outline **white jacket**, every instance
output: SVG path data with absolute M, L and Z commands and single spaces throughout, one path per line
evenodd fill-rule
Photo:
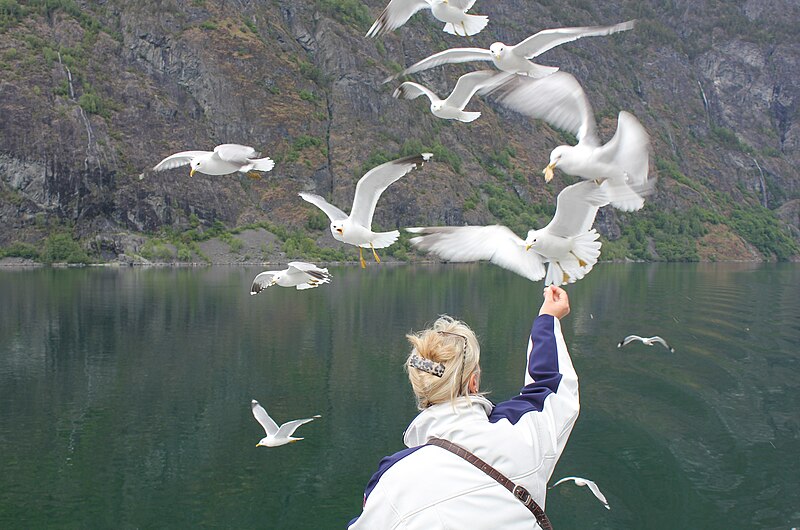
M 425 445 L 432 436 L 446 439 L 470 451 L 528 490 L 535 501 L 544 509 L 547 483 L 563 450 L 579 412 L 578 381 L 562 335 L 559 319 L 543 314 L 534 320 L 526 354 L 525 384 L 519 395 L 497 405 L 482 397 L 460 397 L 454 406 L 449 402 L 431 406 L 416 417 L 405 432 L 404 441 L 408 448 L 384 459 L 365 489 L 363 514 L 350 522 L 349 529 L 502 529 L 506 530 L 538 528 L 533 514 L 506 489 L 483 472 L 459 457 L 439 447 Z

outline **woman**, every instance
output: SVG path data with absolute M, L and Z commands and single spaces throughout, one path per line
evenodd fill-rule
M 546 486 L 579 413 L 578 381 L 560 329 L 560 319 L 569 313 L 569 301 L 564 289 L 549 285 L 544 292 L 544 302 L 533 325 L 526 353 L 525 385 L 518 395 L 496 406 L 480 394 L 480 348 L 474 333 L 464 324 L 444 316 L 429 329 L 408 337 L 413 348 L 405 366 L 421 412 L 412 422 L 404 434 L 406 449 L 383 459 L 365 490 L 363 513 L 349 524 L 350 529 L 464 529 L 532 529 L 539 519 L 532 514 L 533 506 L 524 493 L 543 508 L 545 503 Z M 512 484 L 505 487 L 496 479 L 458 455 L 428 443 L 437 438 L 449 441 L 477 457 L 496 470 Z

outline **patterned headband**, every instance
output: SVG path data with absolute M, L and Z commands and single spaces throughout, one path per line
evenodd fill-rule
M 408 362 L 409 366 L 413 367 L 419 370 L 423 371 L 440 378 L 443 376 L 445 369 L 444 363 L 437 363 L 429 359 L 426 359 L 421 357 L 415 353 L 411 355 Z

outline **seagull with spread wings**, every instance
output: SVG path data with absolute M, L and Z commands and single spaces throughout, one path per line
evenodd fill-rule
M 384 83 L 401 76 L 426 70 L 440 65 L 474 61 L 490 61 L 499 69 L 505 72 L 538 78 L 543 77 L 558 71 L 557 67 L 539 65 L 530 60 L 559 45 L 589 36 L 602 36 L 632 29 L 635 21 L 628 21 L 616 25 L 587 27 L 574 27 L 543 30 L 525 39 L 513 47 L 500 42 L 493 43 L 488 49 L 478 48 L 452 48 L 432 55 L 418 62 L 399 73 L 386 79 Z
M 417 12 L 424 9 L 430 9 L 435 18 L 445 23 L 443 30 L 450 34 L 461 36 L 470 36 L 478 33 L 488 24 L 488 16 L 474 15 L 465 13 L 474 5 L 475 0 L 391 0 L 369 30 L 365 36 L 375 38 L 402 26 Z
M 629 335 L 624 338 L 616 347 L 620 348 L 627 345 L 633 342 L 638 341 L 648 346 L 652 346 L 657 343 L 661 345 L 671 352 L 675 351 L 664 339 L 659 336 L 647 337 L 647 338 L 636 335 Z
M 267 447 L 276 447 L 301 440 L 304 438 L 297 438 L 292 436 L 298 427 L 322 416 L 316 415 L 312 417 L 290 421 L 283 424 L 279 427 L 262 406 L 254 398 L 251 402 L 251 408 L 253 415 L 258 422 L 265 430 L 266 436 L 257 443 L 256 447 L 266 446 Z
M 296 287 L 297 290 L 303 290 L 317 287 L 322 284 L 330 283 L 330 275 L 327 268 L 322 268 L 310 263 L 296 261 L 288 263 L 288 268 L 283 270 L 266 271 L 262 272 L 255 277 L 251 287 L 250 294 L 255 295 L 267 288 L 276 285 L 284 287 Z
M 553 179 L 554 169 L 558 168 L 568 174 L 591 180 L 605 180 L 612 190 L 612 206 L 625 211 L 639 210 L 644 204 L 644 197 L 654 191 L 655 179 L 648 180 L 649 166 L 649 135 L 636 117 L 625 111 L 619 113 L 616 133 L 606 144 L 602 144 L 597 133 L 596 123 L 590 103 L 582 87 L 572 75 L 564 72 L 557 72 L 544 78 L 532 79 L 516 76 L 508 79 L 496 92 L 499 104 L 529 117 L 542 120 L 557 128 L 565 130 L 575 135 L 578 141 L 576 145 L 560 145 L 551 151 L 549 164 L 543 171 L 546 183 Z
M 412 82 L 404 82 L 393 92 L 393 97 L 411 100 L 424 94 L 430 101 L 430 110 L 433 115 L 444 119 L 457 120 L 463 122 L 472 122 L 480 116 L 481 112 L 467 112 L 463 110 L 475 93 L 487 88 L 491 88 L 500 80 L 504 79 L 507 74 L 499 73 L 495 71 L 485 70 L 472 72 L 461 76 L 458 80 L 451 94 L 443 100 L 425 86 Z
M 411 244 L 420 250 L 432 253 L 445 261 L 468 262 L 486 260 L 534 281 L 545 278 L 545 285 L 560 285 L 574 282 L 584 277 L 592 268 L 600 254 L 601 243 L 597 240 L 600 236 L 592 227 L 598 209 L 610 201 L 608 185 L 590 181 L 584 181 L 564 188 L 558 195 L 555 215 L 548 225 L 538 230 L 530 230 L 524 240 L 508 228 L 500 225 L 484 226 L 440 227 L 408 228 L 407 231 L 420 235 L 411 239 Z M 545 263 L 549 264 L 545 274 Z
M 413 170 L 421 168 L 433 155 L 429 153 L 423 153 L 388 162 L 374 168 L 366 173 L 357 183 L 351 212 L 349 216 L 337 207 L 332 205 L 319 195 L 304 193 L 298 194 L 305 200 L 320 208 L 331 220 L 330 229 L 334 238 L 339 241 L 357 246 L 359 250 L 361 267 L 366 268 L 362 248 L 371 248 L 375 259 L 380 264 L 380 260 L 375 249 L 388 247 L 396 241 L 399 236 L 399 230 L 377 233 L 371 230 L 373 214 L 380 195 L 392 184 Z
M 565 477 L 559 480 L 547 489 L 551 489 L 567 481 L 573 481 L 578 486 L 587 486 L 597 499 L 603 504 L 606 509 L 611 510 L 610 506 L 606 498 L 594 481 L 579 477 L 569 476 L 571 477 Z
M 254 178 L 261 178 L 256 172 L 266 172 L 272 170 L 274 166 L 274 161 L 268 157 L 258 159 L 260 155 L 253 147 L 236 144 L 222 144 L 215 147 L 214 151 L 187 151 L 174 154 L 164 159 L 152 169 L 158 171 L 165 170 L 187 165 L 191 167 L 190 176 L 197 172 L 209 175 L 224 175 L 236 172 L 240 172 Z

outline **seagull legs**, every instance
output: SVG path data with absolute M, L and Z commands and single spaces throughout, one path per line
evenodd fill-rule
M 375 259 L 377 263 L 381 263 L 381 261 L 376 252 L 374 247 L 373 246 L 371 242 L 370 244 L 370 248 L 371 248 Z
M 589 264 L 583 260 L 574 253 L 575 252 L 570 251 L 570 255 L 571 253 L 578 261 L 579 266 L 582 267 L 584 267 Z
M 359 250 L 360 264 L 362 269 L 365 269 L 366 267 L 366 263 L 363 257 L 363 251 L 362 247 L 359 246 Z
M 252 170 L 246 173 L 247 178 L 248 177 L 252 180 L 262 180 L 262 176 L 259 172 Z

